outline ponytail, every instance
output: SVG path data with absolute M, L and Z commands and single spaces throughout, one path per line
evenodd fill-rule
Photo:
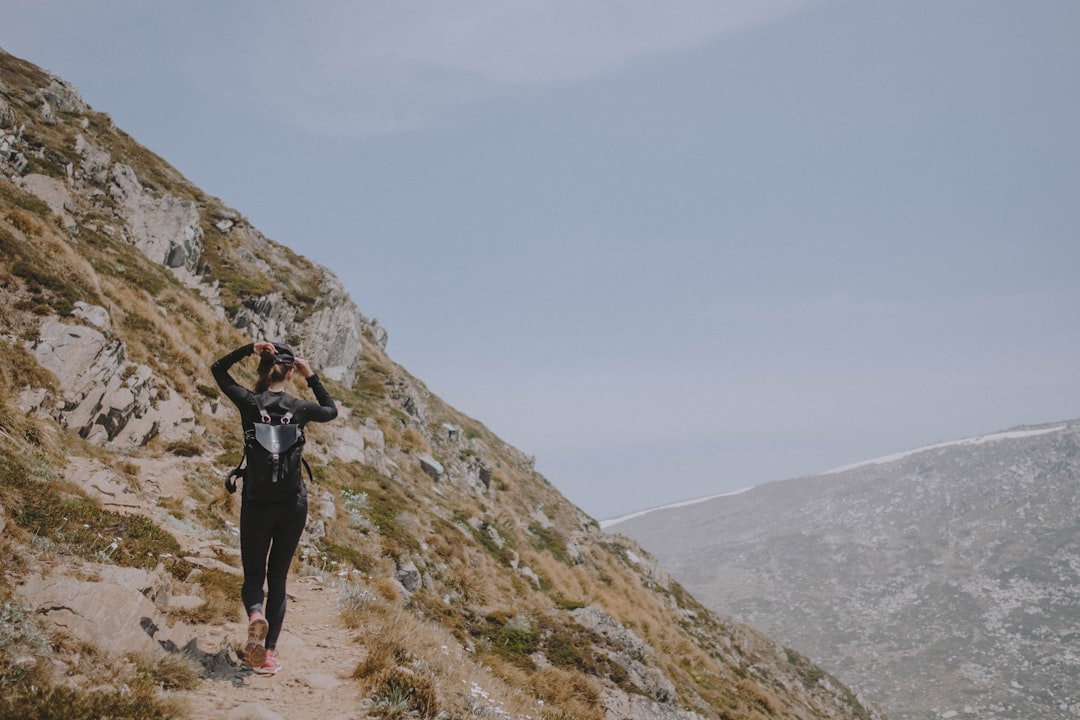
M 278 382 L 281 382 L 287 379 L 288 373 L 292 366 L 278 363 L 275 363 L 273 354 L 264 353 L 261 357 L 254 389 L 255 394 L 260 394 L 267 391 L 270 386 Z

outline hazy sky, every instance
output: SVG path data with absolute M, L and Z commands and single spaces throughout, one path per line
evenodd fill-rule
M 389 354 L 446 400 L 537 459 L 537 469 L 573 501 L 598 518 L 817 471 L 937 442 L 1080 414 L 1080 1 L 874 0 L 360 2 L 7 0 L 0 25 L 0 46 L 75 83 L 88 103 L 274 239 L 329 267 L 343 280 L 364 313 L 389 329 Z

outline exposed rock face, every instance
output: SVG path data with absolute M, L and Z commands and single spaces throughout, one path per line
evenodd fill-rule
M 158 196 L 145 190 L 130 166 L 116 162 L 112 168 L 109 192 L 118 205 L 125 221 L 125 230 L 128 240 L 137 247 L 152 261 L 168 267 L 189 284 L 193 284 L 202 248 L 202 233 L 198 209 L 193 202 L 179 199 L 167 194 Z
M 295 308 L 285 301 L 283 294 L 279 292 L 274 292 L 246 301 L 244 307 L 238 310 L 234 318 L 234 326 L 255 340 L 268 339 L 272 341 L 283 341 L 290 337 L 289 331 L 294 325 L 297 312 Z
M 47 87 L 39 89 L 38 94 L 41 100 L 40 114 L 47 123 L 59 122 L 58 113 L 81 113 L 85 111 L 86 107 L 79 93 L 70 83 L 54 77 Z
M 327 377 L 341 381 L 351 377 L 362 354 L 361 338 L 365 324 L 362 314 L 338 278 L 327 272 L 320 289 L 322 294 L 311 317 L 295 328 L 296 334 L 301 337 L 305 355 L 321 373 Z
M 15 115 L 9 103 L 2 97 L 0 97 L 0 129 L 4 129 L 13 127 L 15 123 Z
M 149 367 L 126 361 L 123 343 L 112 335 L 107 325 L 107 312 L 102 308 L 84 305 L 82 311 L 104 323 L 99 327 L 62 322 L 54 317 L 42 322 L 39 339 L 27 344 L 41 366 L 53 372 L 60 382 L 61 396 L 55 399 L 39 394 L 24 395 L 21 399 L 24 410 L 39 410 L 53 415 L 61 425 L 76 430 L 81 437 L 97 445 L 112 444 L 142 445 L 159 434 L 166 439 L 178 439 L 189 435 L 194 426 L 194 413 L 188 402 L 174 393 L 164 400 L 160 396 L 161 388 Z

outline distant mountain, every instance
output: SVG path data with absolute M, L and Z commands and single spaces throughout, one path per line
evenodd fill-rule
M 387 355 L 387 331 L 363 315 L 333 273 L 261 234 L 242 214 L 202 191 L 84 102 L 74 86 L 0 50 L 0 413 L 0 718 L 397 718 L 581 720 L 761 720 L 765 718 L 882 720 L 883 716 L 802 656 L 701 606 L 630 538 L 609 535 L 535 471 L 533 459 L 445 403 Z M 264 338 L 289 342 L 312 362 L 341 409 L 337 420 L 308 430 L 305 455 L 313 466 L 307 527 L 292 572 L 290 609 L 281 646 L 285 670 L 270 680 L 240 669 L 235 645 L 247 632 L 239 601 L 238 504 L 221 482 L 243 454 L 238 415 L 209 375 L 210 362 L 239 346 Z M 240 382 L 253 382 L 251 359 L 233 368 Z
M 637 538 L 685 586 L 710 607 L 755 626 L 812 658 L 900 720 L 959 717 L 994 719 L 1075 718 L 1080 712 L 1080 487 L 1080 420 L 1029 427 L 917 449 L 813 476 L 762 485 L 745 492 L 659 509 L 608 524 L 609 530 Z

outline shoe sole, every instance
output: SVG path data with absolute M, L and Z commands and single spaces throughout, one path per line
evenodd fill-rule
M 273 668 L 269 668 L 262 666 L 254 668 L 254 673 L 262 675 L 273 675 L 281 670 L 281 665 L 279 664 Z
M 268 630 L 268 622 L 264 619 L 260 618 L 253 620 L 249 623 L 247 641 L 244 652 L 244 659 L 246 664 L 257 671 L 265 663 L 267 652 L 264 643 Z

